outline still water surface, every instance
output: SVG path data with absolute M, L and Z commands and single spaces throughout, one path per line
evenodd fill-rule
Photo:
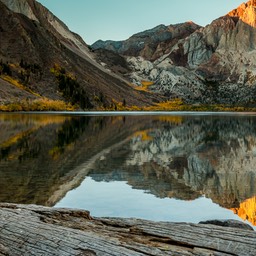
M 256 114 L 185 114 L 177 113 L 170 115 L 165 114 L 115 115 L 49 114 L 0 114 L 0 201 L 61 207 L 82 208 L 91 211 L 92 216 L 106 216 L 133 217 L 157 220 L 198 222 L 202 220 L 230 218 L 244 221 L 256 226 Z

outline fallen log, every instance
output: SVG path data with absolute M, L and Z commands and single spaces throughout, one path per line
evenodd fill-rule
M 108 218 L 93 218 L 88 211 L 52 208 L 30 205 L 0 204 L 0 256 L 41 255 L 59 255 L 63 256 L 74 255 L 80 256 L 85 255 L 115 255 L 126 256 L 131 255 L 135 256 L 148 255 L 219 255 L 256 255 L 256 233 L 253 231 L 230 227 L 226 227 L 209 224 L 172 223 L 168 222 L 156 222 L 134 219 Z

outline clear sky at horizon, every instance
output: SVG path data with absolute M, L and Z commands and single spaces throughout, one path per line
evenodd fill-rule
M 240 5 L 244 1 L 238 0 L 187 0 L 186 1 L 174 0 L 112 0 L 37 0 L 51 11 L 67 25 L 72 31 L 77 33 L 82 36 L 86 43 L 91 44 L 99 39 L 106 40 L 123 40 L 128 38 L 134 34 L 154 27 L 161 24 L 166 25 L 180 23 L 187 21 L 192 21 L 200 25 L 204 26 L 208 24 L 213 20 L 223 15 Z

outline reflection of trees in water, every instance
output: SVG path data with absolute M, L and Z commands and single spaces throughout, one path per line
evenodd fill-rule
M 23 203 L 35 203 L 44 204 L 53 192 L 57 188 L 61 178 L 71 170 L 73 161 L 77 161 L 77 157 L 70 157 L 70 151 L 65 153 L 65 146 L 80 139 L 89 123 L 88 118 L 67 118 L 66 121 L 55 123 L 51 123 L 44 125 L 38 125 L 28 130 L 22 126 L 23 131 L 14 135 L 2 144 L 5 147 L 1 147 L 0 170 L 0 201 Z M 49 153 L 57 144 L 63 149 L 62 155 L 57 159 L 53 159 Z
M 126 125 L 123 118 L 97 116 L 93 117 L 78 116 L 63 118 L 62 123 L 59 119 L 58 122 L 51 121 L 44 124 L 44 118 L 41 126 L 39 120 L 34 127 L 33 118 L 36 116 L 31 116 L 32 120 L 28 122 L 29 126 L 22 124 L 18 130 L 17 125 L 8 124 L 10 129 L 5 128 L 6 134 L 6 139 L 1 133 L 0 150 L 1 157 L 0 162 L 0 201 L 4 202 L 27 203 L 31 203 L 53 205 L 56 201 L 48 203 L 48 199 L 58 190 L 60 186 L 71 181 L 77 175 L 80 170 L 78 166 L 82 165 L 100 151 L 116 143 L 120 140 L 126 139 L 130 134 L 130 130 L 139 121 L 131 122 Z M 72 189 L 80 184 L 73 184 Z M 8 131 L 13 128 L 12 132 Z
M 2 160 L 6 160 L 8 158 L 10 151 L 11 147 L 4 147 L 6 148 L 1 148 L 0 162 Z
M 21 163 L 28 159 L 38 158 L 41 152 L 41 143 L 38 142 L 33 140 L 34 139 L 29 137 L 34 135 L 30 135 L 24 137 L 19 141 L 17 146 L 20 151 L 20 152 L 24 152 L 20 155 L 19 154 L 19 159 L 20 163 Z
M 22 133 L 13 143 L 9 143 L 10 145 L 1 148 L 0 160 L 7 160 L 12 154 L 17 155 L 20 162 L 24 162 L 26 160 L 36 158 L 45 153 L 42 148 L 42 144 L 50 145 L 53 143 L 56 145 L 52 147 L 57 147 L 60 153 L 64 153 L 66 147 L 70 144 L 78 140 L 84 133 L 90 121 L 90 117 L 75 117 L 64 121 L 56 130 L 54 125 L 52 130 L 50 125 L 40 127 L 36 129 L 32 129 Z M 101 130 L 104 128 L 104 118 L 100 117 L 102 118 L 97 118 L 91 128 Z M 54 135 L 54 139 L 52 141 L 52 136 L 49 136 L 48 131 Z
M 57 147 L 61 150 L 59 151 L 64 152 L 66 146 L 76 141 L 84 132 L 89 123 L 89 118 L 87 117 L 82 117 L 80 118 L 72 118 L 71 120 L 65 121 L 60 130 L 58 131 L 57 136 Z
M 20 162 L 21 162 L 26 159 L 31 158 L 35 158 L 39 155 L 40 151 L 40 144 L 36 143 L 31 143 L 33 140 L 33 132 L 36 130 L 27 130 L 27 131 L 19 133 L 19 134 L 11 138 L 7 141 L 1 145 L 1 150 L 0 161 L 2 160 L 6 160 L 10 159 L 12 154 L 14 155 L 12 157 L 16 155 L 18 158 Z

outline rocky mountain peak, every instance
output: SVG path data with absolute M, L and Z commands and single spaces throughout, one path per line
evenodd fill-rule
M 166 26 L 162 24 L 151 29 L 146 30 L 142 32 L 136 33 L 126 40 L 122 41 L 104 41 L 100 40 L 96 42 L 91 46 L 94 50 L 101 49 L 109 50 L 121 55 L 138 57 L 139 55 L 147 60 L 154 61 L 160 57 L 168 53 L 173 46 L 181 39 L 183 39 L 190 35 L 197 30 L 201 28 L 200 26 L 192 22 L 185 22 L 180 24 L 170 25 Z
M 26 16 L 30 19 L 33 20 L 38 21 L 38 20 L 32 9 L 27 0 L 0 0 L 2 2 L 12 11 L 18 13 L 20 13 Z
M 232 17 L 236 17 L 243 21 L 245 23 L 251 26 L 256 27 L 256 0 L 251 0 L 246 3 L 243 3 L 237 8 L 228 13 L 227 15 Z

